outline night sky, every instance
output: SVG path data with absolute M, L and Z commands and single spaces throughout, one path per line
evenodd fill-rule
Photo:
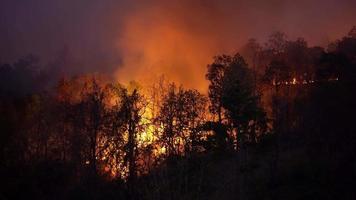
M 254 37 L 263 43 L 268 35 L 273 31 L 284 31 L 292 39 L 299 36 L 303 37 L 312 45 L 325 45 L 329 42 L 346 34 L 356 22 L 356 1 L 352 0 L 239 0 L 218 0 L 182 1 L 177 0 L 169 1 L 164 0 L 148 1 L 110 0 L 0 0 L 0 62 L 11 62 L 30 53 L 39 56 L 43 63 L 51 62 L 59 57 L 64 51 L 71 62 L 66 67 L 68 71 L 93 72 L 91 71 L 112 72 L 122 79 L 130 79 L 139 78 L 141 71 L 150 71 L 154 74 L 161 72 L 177 76 L 176 80 L 184 82 L 195 79 L 188 74 L 197 74 L 204 73 L 205 67 L 214 55 L 237 50 L 249 38 Z M 193 81 L 191 85 L 198 84 Z

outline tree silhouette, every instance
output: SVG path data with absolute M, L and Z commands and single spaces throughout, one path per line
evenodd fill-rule
M 182 153 L 188 153 L 192 150 L 193 146 L 191 146 L 199 141 L 198 131 L 197 127 L 201 125 L 204 120 L 205 109 L 206 101 L 204 97 L 196 90 L 185 90 L 181 87 L 177 88 L 174 84 L 170 84 L 166 95 L 164 96 L 158 120 L 163 129 L 163 134 L 162 136 L 163 142 L 167 147 L 168 155 L 178 155 Z
M 208 66 L 208 70 L 207 77 L 210 81 L 209 90 L 209 94 L 211 105 L 211 109 L 213 113 L 220 113 L 225 110 L 226 119 L 231 123 L 233 128 L 237 131 L 235 138 L 239 138 L 242 139 L 243 137 L 256 139 L 256 130 L 257 121 L 264 122 L 264 113 L 258 104 L 258 97 L 255 93 L 254 82 L 254 74 L 252 70 L 248 68 L 243 58 L 238 54 L 231 56 L 224 55 L 216 57 L 214 63 Z M 218 123 L 223 124 L 220 116 L 218 122 Z M 236 139 L 236 146 L 238 146 L 238 140 Z M 215 133 L 218 134 L 225 135 L 221 133 Z
M 219 56 L 214 57 L 214 62 L 211 64 L 207 65 L 208 70 L 206 75 L 206 79 L 210 81 L 208 93 L 210 101 L 210 107 L 209 105 L 210 112 L 218 117 L 217 121 L 222 124 L 223 118 L 222 96 L 223 88 L 223 81 L 225 74 L 226 70 L 229 66 L 229 64 L 231 61 L 231 56 L 223 55 Z
M 287 41 L 287 37 L 285 33 L 277 31 L 275 32 L 273 32 L 269 37 L 267 44 L 266 43 L 267 49 L 269 49 L 272 54 L 272 55 L 277 56 L 283 53 L 284 53 L 286 46 Z
M 258 104 L 258 97 L 254 91 L 254 78 L 253 71 L 247 67 L 247 65 L 242 57 L 237 53 L 231 60 L 229 67 L 226 72 L 223 83 L 223 88 L 222 105 L 227 111 L 227 115 L 230 120 L 233 124 L 233 126 L 237 131 L 237 135 L 240 139 L 240 143 L 243 137 L 246 137 L 246 140 L 254 141 L 256 140 L 257 128 L 258 125 L 263 125 L 259 128 L 263 128 L 259 133 L 265 131 L 263 123 L 265 122 L 264 116 L 264 112 Z

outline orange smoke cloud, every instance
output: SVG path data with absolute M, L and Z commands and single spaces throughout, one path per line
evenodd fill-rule
M 207 83 L 205 79 L 206 65 L 212 62 L 213 56 L 224 53 L 231 54 L 236 52 L 251 36 L 264 42 L 271 32 L 278 30 L 286 32 L 290 39 L 303 36 L 313 44 L 325 43 L 322 38 L 328 35 L 332 38 L 337 38 L 335 34 L 343 34 L 351 27 L 350 23 L 354 22 L 355 16 L 338 15 L 351 7 L 344 4 L 336 9 L 330 5 L 326 5 L 323 9 L 327 15 L 320 15 L 320 3 L 303 0 L 298 2 L 299 8 L 294 1 L 283 1 L 275 0 L 271 1 L 258 0 L 254 1 L 244 0 L 239 1 L 231 0 L 223 0 L 219 1 L 209 0 L 157 0 L 151 1 L 137 0 L 123 12 L 116 14 L 120 15 L 119 38 L 116 42 L 122 61 L 115 74 L 116 78 L 122 82 L 136 80 L 142 83 L 150 83 L 157 77 L 163 75 L 171 81 L 182 84 L 186 87 L 195 88 L 203 92 L 207 92 Z M 330 23 L 330 21 L 345 21 L 345 23 Z M 309 23 L 311 18 L 313 23 Z
M 207 91 L 207 82 L 205 79 L 206 67 L 212 60 L 213 56 L 221 52 L 227 48 L 222 45 L 223 34 L 219 32 L 219 27 L 223 27 L 218 11 L 209 6 L 199 5 L 182 6 L 177 3 L 165 3 L 140 8 L 125 18 L 124 23 L 123 34 L 118 43 L 119 47 L 123 52 L 123 65 L 118 68 L 117 75 L 118 79 L 123 82 L 127 82 L 131 80 L 136 80 L 143 83 L 149 83 L 159 76 L 163 75 L 169 80 L 183 85 L 190 88 L 195 88 L 203 92 Z

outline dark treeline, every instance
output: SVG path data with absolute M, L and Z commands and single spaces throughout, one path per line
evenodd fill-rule
M 330 44 L 326 49 L 321 47 L 309 47 L 304 39 L 289 40 L 286 35 L 280 32 L 273 33 L 264 46 L 252 39 L 241 49 L 240 54 L 215 56 L 213 62 L 207 66 L 206 78 L 209 82 L 208 95 L 203 95 L 198 90 L 184 88 L 162 78 L 145 88 L 134 82 L 124 85 L 109 79 L 104 75 L 94 74 L 61 78 L 58 70 L 41 68 L 37 59 L 31 55 L 12 64 L 0 64 L 0 166 L 1 182 L 0 199 L 355 199 L 356 161 L 356 127 L 354 123 L 356 108 L 354 99 L 356 90 L 356 27 L 346 36 Z

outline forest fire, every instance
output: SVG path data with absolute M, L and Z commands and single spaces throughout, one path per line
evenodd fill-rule
M 293 78 L 291 81 L 279 82 L 275 82 L 277 81 L 273 80 L 272 85 L 276 86 L 281 85 L 303 85 L 312 84 L 316 82 L 317 82 L 319 81 L 311 80 L 298 80 L 297 78 Z M 337 77 L 335 78 L 328 78 L 327 81 L 330 82 L 334 82 L 339 80 L 339 78 Z
M 165 199 L 169 200 L 190 199 L 234 199 L 245 200 L 268 199 L 355 199 L 356 171 L 356 126 L 354 126 L 356 85 L 356 25 L 345 36 L 345 31 L 356 19 L 354 8 L 347 5 L 337 6 L 341 1 L 356 6 L 348 0 L 328 1 L 252 1 L 214 0 L 98 1 L 74 1 L 64 0 L 42 1 L 10 1 L 0 2 L 0 112 L 0 174 L 1 180 L 0 199 L 131 199 Z M 18 52 L 29 51 L 35 54 L 20 58 Z M 16 54 L 16 60 L 7 59 Z M 298 37 L 301 33 L 306 39 Z

